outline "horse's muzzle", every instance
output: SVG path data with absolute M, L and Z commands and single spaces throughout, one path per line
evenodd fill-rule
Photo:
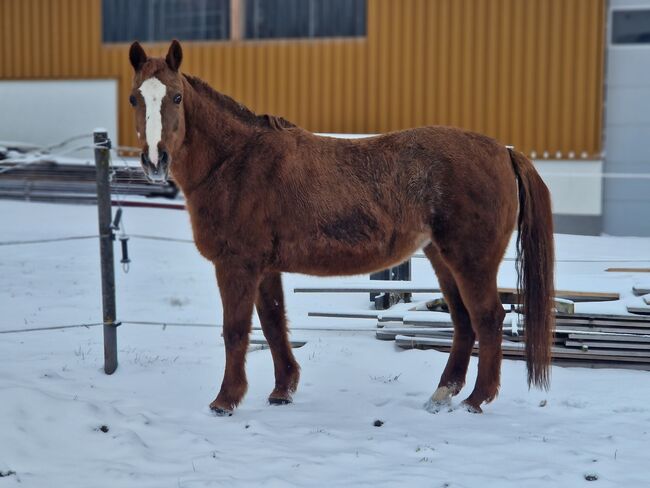
M 141 154 L 141 164 L 146 177 L 153 183 L 163 183 L 167 182 L 169 172 L 170 158 L 166 151 L 161 151 L 159 158 L 158 164 L 154 165 L 149 158 L 147 153 L 143 152 Z

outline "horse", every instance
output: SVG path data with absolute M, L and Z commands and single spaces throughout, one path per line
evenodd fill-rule
M 532 164 L 524 155 L 484 135 L 445 126 L 422 127 L 353 140 L 318 136 L 278 116 L 257 114 L 197 78 L 180 71 L 183 54 L 179 41 L 172 41 L 165 57 L 149 58 L 137 40 L 130 46 L 129 57 L 134 73 L 130 101 L 133 106 L 143 171 L 151 181 L 166 181 L 170 173 L 184 194 L 197 250 L 214 265 L 223 307 L 223 335 L 226 359 L 222 386 L 210 407 L 217 415 L 231 415 L 246 393 L 245 357 L 255 307 L 274 362 L 275 385 L 268 398 L 270 404 L 291 404 L 301 371 L 290 347 L 281 276 L 283 272 L 324 276 L 365 274 L 401 263 L 422 246 L 437 276 L 454 325 L 453 344 L 438 386 L 424 407 L 433 412 L 448 404 L 464 385 L 473 346 L 478 338 L 478 374 L 474 388 L 462 404 L 475 413 L 497 396 L 500 383 L 502 325 L 505 313 L 497 291 L 497 271 L 512 233 L 517 228 L 518 287 L 525 316 L 525 353 L 529 386 L 548 388 L 553 322 L 552 308 L 554 252 L 550 193 Z

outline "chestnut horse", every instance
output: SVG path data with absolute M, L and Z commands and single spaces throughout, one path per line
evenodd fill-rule
M 387 268 L 406 259 L 421 246 L 436 272 L 454 323 L 453 345 L 438 387 L 426 406 L 433 412 L 450 401 L 463 387 L 473 344 L 479 339 L 478 378 L 465 404 L 472 411 L 481 412 L 481 404 L 493 400 L 499 391 L 503 310 L 497 290 L 497 270 L 517 221 L 521 295 L 525 314 L 526 354 L 529 384 L 548 387 L 552 330 L 553 244 L 550 193 L 527 157 L 485 136 L 449 127 L 422 127 L 352 141 L 318 136 L 276 116 L 258 115 L 194 77 L 179 72 L 183 54 L 179 41 L 173 41 L 165 58 L 150 58 L 136 41 L 130 48 L 130 61 L 135 71 L 131 96 L 142 151 L 141 162 L 146 175 L 153 180 L 166 180 L 169 170 L 185 195 L 197 248 L 214 265 L 224 310 L 223 329 L 226 357 L 225 371 L 220 391 L 209 407 L 219 414 L 231 414 L 247 390 L 245 359 L 254 306 L 271 349 L 275 372 L 275 386 L 268 400 L 273 404 L 290 403 L 299 381 L 299 368 L 289 344 L 281 278 L 282 271 L 323 276 L 363 274 Z

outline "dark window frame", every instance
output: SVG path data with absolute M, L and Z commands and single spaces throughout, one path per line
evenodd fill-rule
M 102 44 L 119 44 L 138 40 L 145 43 L 158 43 L 167 42 L 174 38 L 184 41 L 221 41 L 230 40 L 231 34 L 230 15 L 230 0 L 102 0 L 101 5 Z
M 273 41 L 286 40 L 297 41 L 339 38 L 367 38 L 367 0 L 241 0 L 244 12 L 242 30 L 242 39 L 248 41 Z M 284 26 L 279 23 L 285 21 Z
M 329 39 L 367 39 L 368 4 L 367 0 L 261 0 L 264 2 L 289 5 L 294 4 L 298 9 L 287 9 L 293 17 L 293 32 L 266 33 L 262 32 L 252 33 L 251 7 L 260 0 L 101 0 L 101 12 L 102 44 L 107 45 L 118 45 L 137 40 L 144 43 L 164 43 L 176 38 L 186 42 L 221 42 L 238 41 L 247 43 L 258 42 L 290 41 L 295 42 L 316 42 Z M 175 26 L 168 25 L 162 28 L 156 22 L 155 16 L 160 14 L 152 11 L 154 5 L 160 9 L 161 4 L 174 4 L 191 3 L 219 4 L 222 25 L 217 29 L 218 35 L 185 35 Z M 272 10 L 275 17 L 280 19 L 287 18 L 287 10 L 269 8 L 266 4 L 267 11 Z M 301 8 L 303 17 L 307 9 L 308 26 L 299 18 Z M 139 26 L 142 21 L 148 22 L 145 27 Z M 194 14 L 194 18 L 202 16 Z
M 637 8 L 613 8 L 611 11 L 611 23 L 610 44 L 614 46 L 635 46 L 650 47 L 650 8 L 640 6 Z M 634 21 L 630 21 L 629 16 L 639 14 L 647 18 L 648 23 L 642 25 L 649 26 L 643 30 L 635 29 Z

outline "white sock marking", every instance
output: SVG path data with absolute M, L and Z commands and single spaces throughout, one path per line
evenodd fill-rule
M 148 153 L 151 163 L 156 167 L 158 163 L 158 143 L 161 139 L 162 135 L 162 112 L 161 114 L 162 100 L 166 93 L 166 86 L 155 77 L 151 77 L 143 82 L 139 89 L 144 99 L 146 112 L 145 129 L 146 140 L 148 145 Z
M 445 386 L 437 388 L 431 398 L 431 402 L 446 402 L 450 400 L 452 396 L 452 390 Z

